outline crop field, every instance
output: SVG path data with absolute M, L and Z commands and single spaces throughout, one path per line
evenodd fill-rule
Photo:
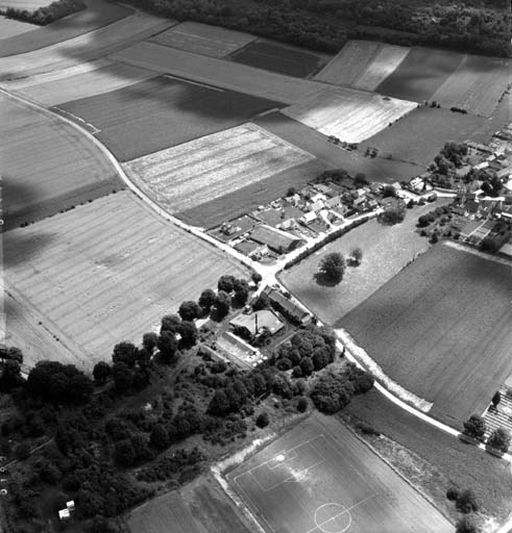
M 155 36 L 150 41 L 162 45 L 194 53 L 217 58 L 225 57 L 246 45 L 257 38 L 252 35 L 215 26 L 189 21 L 187 21 Z
M 458 68 L 438 89 L 431 98 L 448 108 L 453 106 L 465 109 L 472 113 L 487 117 L 492 115 L 502 94 L 512 82 L 511 76 L 512 62 L 508 59 L 503 59 L 466 55 Z
M 167 77 L 160 77 L 108 93 L 67 103 L 58 108 L 73 117 L 78 117 L 94 127 L 97 137 L 106 144 L 119 160 L 126 161 L 232 127 L 267 109 L 276 107 L 277 103 L 246 95 Z
M 0 35 L 3 37 L 0 40 L 0 46 L 3 46 L 3 42 L 9 38 L 15 36 L 23 34 L 27 32 L 32 31 L 37 27 L 34 25 L 12 19 L 9 19 L 3 16 L 0 16 Z
M 275 174 L 263 180 L 255 181 L 251 184 L 232 192 L 227 190 L 224 195 L 187 210 L 179 212 L 177 216 L 190 224 L 208 228 L 211 228 L 241 215 L 257 209 L 259 205 L 264 205 L 280 197 L 284 196 L 290 187 L 300 188 L 308 183 L 314 177 L 326 170 L 326 166 L 320 161 L 316 159 L 312 159 L 306 162 L 296 165 Z
M 404 59 L 398 66 L 375 90 L 380 93 L 399 98 L 417 101 L 429 100 L 436 91 L 459 66 L 464 58 L 462 54 L 445 50 L 417 47 L 413 47 Z
M 362 533 L 374 532 L 387 533 L 417 530 L 426 533 L 449 533 L 454 527 L 428 502 L 352 433 L 335 419 L 316 415 L 285 434 L 227 475 L 228 481 L 239 496 L 269 531 L 278 531 L 282 533 L 341 533 L 345 532 Z
M 241 519 L 240 513 L 234 503 L 211 477 L 206 475 L 188 484 L 179 491 L 173 491 L 153 499 L 132 511 L 129 515 L 127 522 L 128 528 L 131 533 L 208 533 L 212 531 L 226 533 L 249 533 L 249 529 Z
M 227 191 L 231 193 L 312 160 L 313 156 L 285 142 L 256 125 L 249 123 L 217 133 L 131 161 L 124 165 L 128 175 L 140 188 L 169 213 L 185 211 L 225 195 Z
M 283 114 L 301 122 L 327 135 L 333 135 L 345 142 L 358 143 L 372 136 L 392 124 L 417 107 L 416 103 L 403 100 L 393 99 L 374 94 L 341 87 L 334 89 L 327 89 L 319 92 L 302 102 L 284 109 Z
M 17 35 L 1 33 L 2 37 L 0 48 L 0 57 L 4 57 L 28 52 L 53 45 L 58 43 L 101 28 L 133 13 L 131 9 L 118 4 L 101 0 L 82 0 L 87 8 L 56 21 L 47 26 L 27 25 L 33 30 L 29 33 Z M 46 0 L 43 5 L 48 5 L 52 0 Z M 14 23 L 18 21 L 10 20 Z
M 372 91 L 399 66 L 409 52 L 410 48 L 381 43 L 374 41 L 350 40 L 335 57 L 315 78 L 315 80 Z
M 5 81 L 74 66 L 99 58 L 146 38 L 167 28 L 173 24 L 171 21 L 138 12 L 104 28 L 98 29 L 59 43 L 40 49 L 18 55 L 0 58 L 0 81 Z
M 369 146 L 378 148 L 380 157 L 386 157 L 390 155 L 395 159 L 412 162 L 424 166 L 428 166 L 447 141 L 462 142 L 468 139 L 476 140 L 477 136 L 484 142 L 488 142 L 489 138 L 496 129 L 494 123 L 484 118 L 469 114 L 462 114 L 440 108 L 420 107 L 401 119 L 390 127 L 382 130 L 375 135 L 367 139 L 358 149 L 364 153 L 365 148 Z M 417 141 L 421 138 L 421 143 Z
M 326 57 L 306 50 L 281 44 L 276 42 L 261 40 L 257 40 L 252 42 L 230 56 L 233 61 L 257 68 L 269 70 L 290 76 L 295 76 L 301 78 L 305 78 L 318 71 L 326 62 Z
M 364 151 L 361 147 L 356 151 L 345 150 L 327 141 L 324 135 L 295 120 L 285 116 L 279 112 L 273 112 L 254 120 L 257 124 L 285 140 L 313 154 L 329 168 L 334 169 L 344 168 L 352 177 L 360 172 L 364 173 L 369 180 L 391 183 L 402 180 L 406 180 L 417 175 L 422 172 L 421 168 L 414 164 L 377 157 L 378 158 L 364 157 Z M 407 116 L 401 120 L 408 120 Z
M 512 320 L 512 266 L 446 245 L 438 245 L 415 261 L 339 322 L 354 338 L 382 367 L 391 378 L 421 397 L 434 403 L 431 413 L 453 424 L 465 420 L 471 413 L 482 413 L 496 390 L 512 372 L 512 361 L 509 355 L 512 331 L 508 326 Z
M 112 62 L 105 60 L 101 60 L 95 63 L 87 63 L 81 68 L 72 68 L 48 74 L 29 78 L 25 80 L 15 81 L 5 85 L 11 91 L 15 91 L 23 96 L 46 106 L 55 106 L 66 102 L 89 97 L 121 89 L 143 81 L 155 76 L 154 72 L 129 65 Z
M 113 59 L 163 73 L 170 73 L 176 76 L 230 90 L 237 91 L 289 105 L 300 102 L 329 87 L 324 83 L 288 76 L 274 72 L 258 69 L 232 61 L 221 60 L 167 47 L 149 42 L 142 42 L 121 51 L 113 55 Z
M 0 133 L 0 159 L 2 163 L 3 214 L 6 221 L 6 230 L 25 222 L 30 222 L 42 217 L 52 215 L 79 203 L 101 196 L 123 186 L 114 168 L 94 144 L 74 128 L 55 117 L 1 94 L 0 99 L 4 127 Z
M 283 273 L 280 278 L 290 292 L 317 314 L 321 320 L 331 325 L 337 324 L 340 319 L 367 299 L 373 293 L 392 278 L 410 261 L 417 255 L 426 251 L 429 246 L 428 241 L 414 231 L 417 218 L 436 207 L 448 202 L 439 200 L 433 204 L 428 204 L 408 210 L 404 222 L 395 226 L 382 225 L 375 220 L 371 220 L 347 233 Z M 318 284 L 314 277 L 323 256 L 331 252 L 338 252 L 348 257 L 354 247 L 360 247 L 363 252 L 363 261 L 358 268 L 347 268 L 343 281 L 334 287 L 329 287 Z
M 182 301 L 197 298 L 203 289 L 214 286 L 221 274 L 245 275 L 245 271 L 227 256 L 165 221 L 128 190 L 108 196 L 24 228 L 15 229 L 4 234 L 5 279 L 8 286 L 14 287 L 21 298 L 21 316 L 36 310 L 43 318 L 31 325 L 33 329 L 45 328 L 60 339 L 63 344 L 78 347 L 71 352 L 80 354 L 81 366 L 89 369 L 100 360 L 109 360 L 113 346 L 124 339 L 139 343 L 142 334 L 158 325 L 162 316 L 174 312 Z M 10 330 L 14 341 L 24 350 L 25 329 L 21 327 L 18 331 Z M 58 358 L 56 353 L 45 353 L 42 346 L 38 358 Z M 29 321 L 17 321 L 22 326 Z
M 5 9 L 11 7 L 17 9 L 24 10 L 33 11 L 41 7 L 48 5 L 48 0 L 0 0 L 0 8 Z

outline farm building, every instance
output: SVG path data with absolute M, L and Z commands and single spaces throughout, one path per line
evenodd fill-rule
M 271 304 L 275 309 L 279 311 L 290 320 L 295 323 L 305 325 L 311 322 L 311 315 L 288 299 L 279 291 L 271 289 L 268 294 Z
M 235 332 L 242 330 L 246 335 L 257 336 L 264 331 L 268 331 L 272 336 L 284 328 L 284 325 L 272 311 L 268 310 L 260 310 L 249 315 L 245 314 L 241 314 L 231 320 L 230 323 Z
M 258 259 L 264 256 L 268 255 L 269 251 L 266 245 L 261 245 L 255 242 L 248 240 L 243 240 L 235 245 L 234 249 L 242 253 L 250 258 Z
M 279 230 L 266 225 L 259 225 L 252 232 L 250 238 L 257 243 L 268 246 L 272 250 L 280 254 L 289 253 L 305 243 L 303 239 L 298 238 Z

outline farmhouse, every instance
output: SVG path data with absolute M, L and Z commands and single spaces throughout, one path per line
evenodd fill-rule
M 256 260 L 268 255 L 269 251 L 267 246 L 259 244 L 253 241 L 247 240 L 243 240 L 234 246 L 234 249 L 242 253 L 250 258 L 256 259 Z
M 279 311 L 290 320 L 298 324 L 305 325 L 311 322 L 312 318 L 311 315 L 295 304 L 281 293 L 277 290 L 271 289 L 268 293 L 269 298 L 273 307 Z
M 284 325 L 272 311 L 268 310 L 260 310 L 249 315 L 241 314 L 231 320 L 230 324 L 235 333 L 241 332 L 244 337 L 247 338 L 247 336 L 256 337 L 264 331 L 268 331 L 272 336 L 283 329 Z
M 304 240 L 293 236 L 275 228 L 265 225 L 259 225 L 251 233 L 250 238 L 257 243 L 268 246 L 268 248 L 280 254 L 285 254 L 290 252 L 303 245 L 305 242 Z

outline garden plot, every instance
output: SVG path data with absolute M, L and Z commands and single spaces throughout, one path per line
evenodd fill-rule
M 131 179 L 145 192 L 170 213 L 187 210 L 268 178 L 314 159 L 312 155 L 286 142 L 253 124 L 245 124 L 240 126 L 202 138 L 131 161 L 123 166 Z
M 12 341 L 24 350 L 25 326 L 36 330 L 43 328 L 60 339 L 62 344 L 79 347 L 70 351 L 82 358 L 80 366 L 91 369 L 96 362 L 110 359 L 113 346 L 124 339 L 139 343 L 142 335 L 158 326 L 162 316 L 176 311 L 182 301 L 196 299 L 204 288 L 214 287 L 221 274 L 247 275 L 245 271 L 226 255 L 164 220 L 129 191 L 124 191 L 98 200 L 30 226 L 9 231 L 4 236 L 5 281 L 20 296 L 21 316 L 27 320 L 18 320 L 19 330 L 10 330 Z M 41 344 L 38 359 L 57 359 L 60 354 L 46 351 Z M 38 322 L 29 318 L 34 310 L 42 317 Z M 39 241 L 49 239 L 52 246 L 39 246 Z
M 2 163 L 3 215 L 8 229 L 19 224 L 33 221 L 45 216 L 52 215 L 79 203 L 92 199 L 110 192 L 115 188 L 119 189 L 123 185 L 114 168 L 101 151 L 91 141 L 71 125 L 65 123 L 57 117 L 31 107 L 5 95 L 0 95 L 0 104 L 2 108 L 3 127 L 0 133 L 0 159 Z
M 198 54 L 219 58 L 224 57 L 243 47 L 257 38 L 252 35 L 219 27 L 188 21 L 187 21 L 157 35 L 149 40 L 158 44 Z
M 512 62 L 508 59 L 503 59 L 466 55 L 458 68 L 438 89 L 432 97 L 445 107 L 456 107 L 465 109 L 471 113 L 488 117 L 492 115 L 503 93 L 512 82 Z
M 335 57 L 315 78 L 316 80 L 344 86 L 373 91 L 384 79 L 392 73 L 405 58 L 409 52 L 410 48 L 385 44 L 373 41 L 350 40 Z
M 326 89 L 318 92 L 311 97 L 298 104 L 285 108 L 282 113 L 315 129 L 326 135 L 334 135 L 342 141 L 353 143 L 358 143 L 372 136 L 392 124 L 417 107 L 416 103 L 340 87 L 336 89 Z
M 81 68 L 71 68 L 60 71 L 6 84 L 8 90 L 15 91 L 23 96 L 46 106 L 52 106 L 79 99 L 94 96 L 127 87 L 153 77 L 154 72 L 129 65 L 102 60 L 86 65 Z
M 173 24 L 171 21 L 166 20 L 139 12 L 123 19 L 108 26 L 47 47 L 22 54 L 0 58 L 0 82 L 65 68 L 98 58 L 128 46 L 133 43 L 144 39 L 167 28 Z

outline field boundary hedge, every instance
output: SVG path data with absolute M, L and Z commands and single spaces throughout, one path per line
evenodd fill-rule
M 0 14 L 7 18 L 43 26 L 82 10 L 87 6 L 80 0 L 58 0 L 48 5 L 32 11 L 23 10 L 10 7 L 4 10 L 0 10 Z

